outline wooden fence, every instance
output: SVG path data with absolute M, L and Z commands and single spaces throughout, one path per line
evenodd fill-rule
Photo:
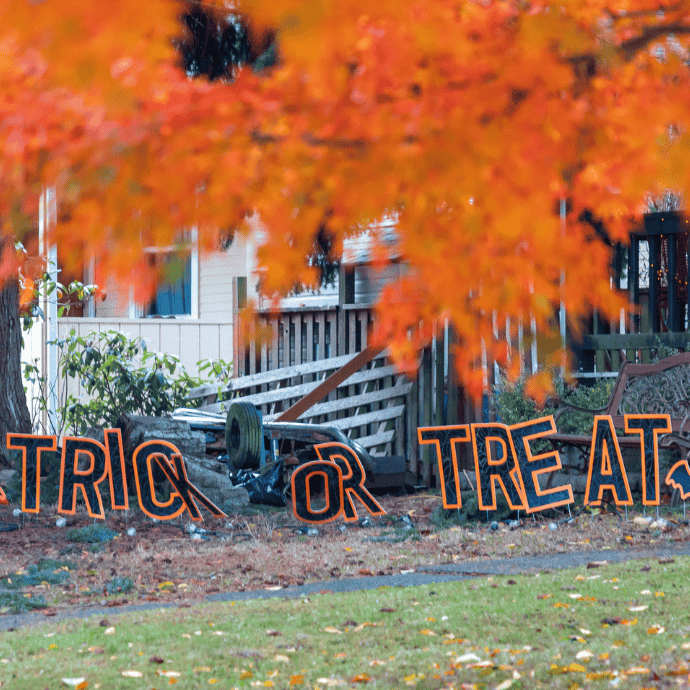
M 314 309 L 289 309 L 278 312 L 265 311 L 260 314 L 260 331 L 269 337 L 256 341 L 246 335 L 236 325 L 234 359 L 236 377 L 247 377 L 242 384 L 260 381 L 264 388 L 245 392 L 253 396 L 266 390 L 265 384 L 272 380 L 272 372 L 329 358 L 350 358 L 367 347 L 374 317 L 372 306 L 352 303 Z M 458 383 L 454 372 L 452 334 L 446 328 L 443 334 L 420 353 L 418 370 L 402 400 L 405 409 L 396 425 L 389 445 L 383 451 L 380 446 L 374 452 L 406 456 L 408 469 L 418 486 L 439 487 L 438 470 L 429 445 L 418 446 L 417 427 L 489 421 L 491 414 L 490 393 L 500 374 L 491 361 L 485 367 L 487 394 L 481 400 L 471 400 Z M 536 357 L 529 346 L 525 352 L 521 336 L 513 345 L 515 353 L 529 367 L 536 366 Z M 343 397 L 360 394 L 365 384 L 353 378 L 340 389 Z M 459 457 L 461 468 L 473 469 L 473 459 L 467 449 L 461 449 Z M 388 382 L 380 381 L 376 388 L 401 384 L 393 369 L 386 369 Z M 377 432 L 372 426 L 351 434 L 367 439 Z M 379 409 L 386 402 L 376 402 L 370 409 Z M 243 305 L 235 303 L 236 311 Z M 264 398 L 256 398 L 263 405 Z M 382 366 L 391 366 L 387 360 Z M 263 413 L 271 414 L 268 407 Z M 234 292 L 241 295 L 241 289 Z

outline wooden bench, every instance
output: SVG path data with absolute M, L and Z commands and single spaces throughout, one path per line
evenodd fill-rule
M 357 440 L 371 455 L 394 456 L 404 455 L 402 426 L 406 400 L 414 384 L 386 361 L 386 351 L 376 353 L 366 362 L 367 357 L 348 355 L 306 363 L 232 379 L 221 389 L 216 385 L 206 385 L 191 391 L 188 398 L 202 401 L 201 409 L 207 412 L 225 414 L 231 403 L 242 401 L 251 403 L 261 410 L 265 422 L 284 421 L 287 410 L 305 398 L 327 379 L 341 371 L 348 375 L 300 414 L 294 415 L 288 420 L 324 424 L 342 430 L 350 439 Z M 357 367 L 358 361 L 366 361 L 363 366 Z
M 685 436 L 690 430 L 690 352 L 684 352 L 651 364 L 638 364 L 626 361 L 621 365 L 611 397 L 607 405 L 596 409 L 578 407 L 560 399 L 550 399 L 548 405 L 558 408 L 554 418 L 557 425 L 560 418 L 571 409 L 596 415 L 610 415 L 616 431 L 624 431 L 624 414 L 669 414 L 673 432 L 662 437 L 661 446 L 690 450 L 690 436 Z M 583 451 L 591 446 L 591 436 L 556 433 L 547 438 L 556 447 L 574 446 Z M 639 447 L 639 436 L 618 436 L 620 448 Z

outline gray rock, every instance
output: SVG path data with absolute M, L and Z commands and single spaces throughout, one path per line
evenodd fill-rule
M 183 456 L 185 461 L 188 479 L 205 495 L 222 510 L 226 513 L 236 512 L 240 508 L 249 504 L 249 498 L 247 490 L 243 487 L 234 487 L 227 476 L 208 469 L 193 460 L 189 463 L 187 457 Z
M 8 469 L 0 470 L 0 487 L 7 488 L 14 477 L 18 474 L 18 470 Z
M 129 459 L 138 445 L 150 440 L 165 440 L 175 445 L 183 455 L 194 455 L 203 456 L 206 452 L 206 439 L 204 431 L 192 431 L 186 422 L 175 420 L 169 417 L 152 417 L 136 415 L 123 415 L 118 421 L 118 425 L 123 431 L 123 443 L 125 454 Z

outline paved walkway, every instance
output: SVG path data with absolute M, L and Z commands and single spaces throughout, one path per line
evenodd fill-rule
M 557 570 L 580 567 L 594 561 L 606 561 L 610 563 L 626 562 L 632 560 L 665 558 L 690 555 L 690 542 L 677 545 L 641 550 L 632 549 L 587 551 L 480 561 L 456 562 L 452 564 L 419 567 L 412 573 L 325 581 L 281 589 L 276 591 L 258 590 L 219 593 L 206 596 L 203 602 L 221 602 L 276 598 L 296 598 L 312 594 L 348 592 L 385 587 L 404 587 L 455 581 L 490 575 L 512 575 L 531 572 Z M 45 617 L 40 611 L 32 613 L 0 616 L 0 632 L 33 625 L 48 624 L 67 619 L 87 618 L 93 616 L 112 618 L 121 613 L 169 608 L 178 606 L 170 603 L 143 603 L 118 607 L 95 606 L 62 610 L 55 616 Z

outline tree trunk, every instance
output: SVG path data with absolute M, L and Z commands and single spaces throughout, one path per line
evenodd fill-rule
M 19 313 L 19 294 L 17 281 L 9 280 L 0 291 L 0 464 L 10 465 L 6 441 L 6 433 L 32 433 L 31 422 L 26 399 L 21 371 L 22 328 Z

